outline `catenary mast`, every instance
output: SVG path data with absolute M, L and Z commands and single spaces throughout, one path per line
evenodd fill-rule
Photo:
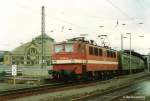
M 41 57 L 41 68 L 45 67 L 44 66 L 45 59 L 44 48 L 44 42 L 43 38 L 44 40 L 45 28 L 45 10 L 44 6 L 42 6 L 42 10 L 41 21 L 41 28 L 42 40 L 42 44 Z

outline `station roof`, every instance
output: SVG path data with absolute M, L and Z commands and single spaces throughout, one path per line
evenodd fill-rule
M 36 37 L 35 36 L 35 40 L 39 40 L 40 39 L 41 40 L 42 38 L 43 36 L 43 40 L 44 39 L 48 39 L 53 41 L 55 40 L 46 34 L 43 34 L 44 35 L 42 36 L 42 33 L 41 35 L 40 35 Z
M 23 44 L 20 46 L 14 49 L 11 53 L 12 54 L 14 54 L 19 55 L 20 53 L 20 55 L 25 54 L 25 50 L 32 45 L 35 46 L 36 50 L 37 48 L 40 53 L 42 45 L 42 41 L 41 38 L 42 40 L 42 35 L 40 35 L 38 36 L 31 41 Z M 51 49 L 52 51 L 50 44 L 54 42 L 54 39 L 45 34 L 43 34 L 44 47 L 48 47 L 49 48 L 44 48 L 45 55 L 46 54 L 50 54 Z

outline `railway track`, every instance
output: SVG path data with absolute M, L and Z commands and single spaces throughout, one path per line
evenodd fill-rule
M 66 90 L 80 88 L 84 87 L 93 86 L 98 84 L 102 84 L 107 83 L 111 80 L 101 81 L 96 80 L 94 81 L 74 82 L 72 81 L 63 83 L 59 83 L 52 85 L 53 84 L 48 84 L 35 87 L 29 88 L 16 89 L 14 90 L 4 91 L 0 92 L 0 101 L 6 101 L 10 99 L 14 99 L 28 96 L 36 95 L 45 93 L 49 93 L 54 92 Z M 137 77 L 134 79 L 138 78 L 140 77 Z M 144 77 L 143 75 L 141 78 Z
M 60 83 L 54 84 L 55 85 L 49 84 L 42 85 L 40 86 L 27 88 L 17 89 L 5 91 L 1 91 L 0 94 L 0 101 L 6 101 L 10 99 L 14 99 L 28 96 L 36 95 L 41 94 L 54 92 L 66 90 L 80 88 L 89 86 L 93 86 L 97 84 L 97 83 L 101 81 L 96 80 L 94 81 L 74 82 L 73 81 Z M 102 82 L 105 83 L 109 82 L 109 80 L 108 80 L 106 81 Z
M 95 101 L 99 100 L 102 101 L 117 101 L 119 100 L 117 99 L 122 97 L 122 99 L 124 95 L 134 92 L 140 89 L 142 89 L 142 87 L 136 86 L 136 87 L 134 86 L 146 80 L 150 79 L 150 78 L 149 76 L 145 76 L 145 78 L 143 79 L 139 78 L 141 79 L 139 80 L 134 81 L 129 84 L 114 88 L 110 89 L 107 90 L 101 93 L 91 94 L 84 96 L 83 96 L 79 98 L 72 99 L 72 101 Z M 95 97 L 98 97 L 96 98 L 97 100 L 94 100 L 93 99 Z M 89 100 L 91 99 L 93 100 Z

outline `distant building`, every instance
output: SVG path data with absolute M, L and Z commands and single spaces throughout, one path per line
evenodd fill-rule
M 5 52 L 4 59 L 4 64 L 8 65 L 15 64 L 22 66 L 36 66 L 34 65 L 40 66 L 42 61 L 42 35 L 39 36 L 35 38 L 30 42 L 28 42 L 14 49 L 13 51 L 9 52 Z M 51 58 L 53 47 L 54 39 L 45 34 L 43 34 L 43 55 L 44 53 L 43 57 L 44 65 L 47 66 L 51 64 Z
M 4 58 L 4 52 L 6 51 L 0 51 L 0 64 L 3 64 Z

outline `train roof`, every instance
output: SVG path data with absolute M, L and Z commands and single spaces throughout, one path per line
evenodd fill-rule
M 55 43 L 55 45 L 62 44 L 63 43 L 67 43 L 80 42 L 94 46 L 102 48 L 108 49 L 112 51 L 117 51 L 117 50 L 110 48 L 112 47 L 105 46 L 101 46 L 97 45 L 97 42 L 96 44 L 94 40 L 86 40 L 85 37 L 74 37 L 76 38 L 67 39 L 67 41 L 64 41 Z
M 145 60 L 142 54 L 139 53 L 132 50 L 131 51 L 131 55 L 133 55 L 138 57 L 142 59 L 143 60 Z M 130 54 L 130 50 L 124 50 L 124 53 Z

